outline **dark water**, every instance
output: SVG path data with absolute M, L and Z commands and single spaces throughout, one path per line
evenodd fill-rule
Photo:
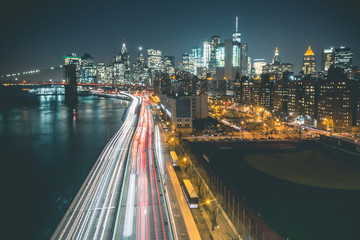
M 234 189 L 241 195 L 245 197 L 246 201 L 256 212 L 261 214 L 262 219 L 271 227 L 283 237 L 292 240 L 300 240 L 305 239 L 310 240 L 327 239 L 325 240 L 340 239 L 360 239 L 359 235 L 360 213 L 360 190 L 336 190 L 307 186 L 290 182 L 271 176 L 259 171 L 247 163 L 243 157 L 248 154 L 272 152 L 269 149 L 265 150 L 260 148 L 249 150 L 245 149 L 221 150 L 215 150 L 211 147 L 203 145 L 203 147 L 193 145 L 200 151 L 209 152 L 208 156 L 212 162 L 212 169 L 220 176 Z M 359 160 L 353 157 L 347 156 L 340 152 L 336 152 L 326 147 L 322 147 L 317 145 L 301 147 L 305 148 L 316 149 L 323 152 L 323 154 L 330 155 L 348 164 L 352 164 L 355 168 L 359 167 Z M 292 154 L 296 154 L 295 150 Z
M 73 118 L 72 111 L 64 103 L 63 96 L 51 96 L 47 97 L 39 97 L 38 104 L 26 104 L 20 103 L 10 106 L 5 102 L 0 102 L 0 146 L 2 199 L 3 217 L 6 221 L 6 235 L 10 234 L 9 239 L 49 239 L 96 160 L 110 137 L 118 130 L 122 123 L 121 118 L 127 106 L 127 102 L 116 99 L 102 98 L 91 96 L 79 97 L 76 120 Z

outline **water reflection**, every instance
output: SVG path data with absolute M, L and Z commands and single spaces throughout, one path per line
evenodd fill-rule
M 49 239 L 54 230 L 74 197 L 109 138 L 121 127 L 121 118 L 126 106 L 116 99 L 106 99 L 93 96 L 79 96 L 79 102 L 75 108 L 77 114 L 73 115 L 73 108 L 68 106 L 64 102 L 64 96 L 39 96 L 39 104 L 13 107 L 0 109 L 0 148 L 3 169 L 7 171 L 6 179 L 17 179 L 9 183 L 14 191 L 10 193 L 17 205 L 16 209 L 21 210 L 22 222 L 31 223 L 23 227 L 20 239 Z M 27 203 L 32 208 L 19 208 L 23 203 L 25 195 Z

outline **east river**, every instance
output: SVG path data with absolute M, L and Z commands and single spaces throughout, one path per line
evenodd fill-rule
M 5 236 L 9 235 L 7 239 L 49 239 L 107 142 L 120 127 L 122 123 L 122 116 L 129 102 L 123 100 L 90 96 L 80 96 L 75 116 L 72 109 L 65 104 L 63 96 L 40 96 L 29 105 L 26 101 L 9 104 L 4 98 L 0 104 L 0 143 L 2 178 L 2 207 L 5 213 L 2 218 L 6 220 Z

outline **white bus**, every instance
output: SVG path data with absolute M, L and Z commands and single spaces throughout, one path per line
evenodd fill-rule
M 175 170 L 177 171 L 181 169 L 180 168 L 177 155 L 175 151 L 170 151 L 170 159 L 174 169 Z
M 198 203 L 199 199 L 198 195 L 195 190 L 192 184 L 189 179 L 184 179 L 183 181 L 182 188 L 186 199 L 190 208 L 198 208 Z

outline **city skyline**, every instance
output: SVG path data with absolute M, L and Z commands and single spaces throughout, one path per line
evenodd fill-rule
M 322 49 L 326 48 L 343 46 L 350 47 L 354 52 L 354 65 L 359 65 L 359 33 L 353 29 L 351 22 L 355 22 L 359 19 L 352 6 L 356 6 L 355 1 L 345 1 L 341 7 L 330 1 L 325 7 L 318 3 L 311 4 L 306 1 L 301 3 L 283 4 L 277 1 L 270 3 L 268 12 L 259 7 L 254 14 L 250 14 L 243 9 L 253 9 L 256 4 L 246 2 L 242 4 L 244 8 L 237 8 L 238 4 L 230 1 L 223 2 L 226 14 L 220 18 L 206 17 L 199 18 L 202 12 L 195 13 L 202 7 L 201 2 L 187 3 L 171 6 L 160 1 L 151 4 L 147 3 L 139 4 L 137 16 L 130 15 L 124 10 L 135 9 L 133 3 L 125 3 L 121 7 L 123 11 L 120 15 L 115 29 L 110 16 L 118 7 L 116 3 L 111 4 L 114 8 L 94 2 L 83 6 L 81 1 L 62 11 L 67 3 L 52 10 L 52 4 L 38 1 L 31 7 L 25 5 L 16 10 L 11 5 L 2 20 L 15 20 L 3 22 L 0 26 L 7 38 L 1 40 L 1 44 L 4 48 L 2 52 L 6 60 L 0 67 L 1 74 L 44 68 L 61 63 L 61 57 L 68 53 L 75 52 L 81 55 L 88 52 L 94 57 L 96 62 L 110 63 L 113 52 L 120 52 L 124 37 L 129 50 L 131 63 L 135 61 L 138 47 L 141 46 L 145 49 L 161 49 L 164 55 L 175 56 L 175 61 L 178 66 L 184 52 L 190 53 L 192 47 L 201 46 L 204 41 L 210 41 L 210 35 L 220 34 L 221 43 L 226 39 L 231 39 L 235 29 L 235 16 L 239 16 L 239 30 L 243 42 L 248 42 L 249 56 L 253 59 L 265 59 L 268 64 L 273 56 L 275 47 L 279 47 L 280 54 L 282 61 L 294 64 L 295 74 L 301 70 L 303 57 L 309 44 L 314 51 L 317 64 L 316 70 L 320 71 L 321 53 Z M 210 12 L 215 10 L 214 2 L 206 2 L 204 11 Z M 301 22 L 295 19 L 301 12 L 307 16 Z M 167 12 L 161 15 L 160 11 L 172 7 L 175 11 L 171 13 Z M 339 12 L 336 19 L 331 17 L 337 11 Z M 166 21 L 167 17 L 175 21 Z M 330 27 L 321 27 L 325 23 Z M 263 2 L 264 9 L 268 3 Z M 347 9 L 345 14 L 341 9 Z M 73 16 L 70 20 L 66 16 Z M 298 11 L 294 12 L 295 7 Z

